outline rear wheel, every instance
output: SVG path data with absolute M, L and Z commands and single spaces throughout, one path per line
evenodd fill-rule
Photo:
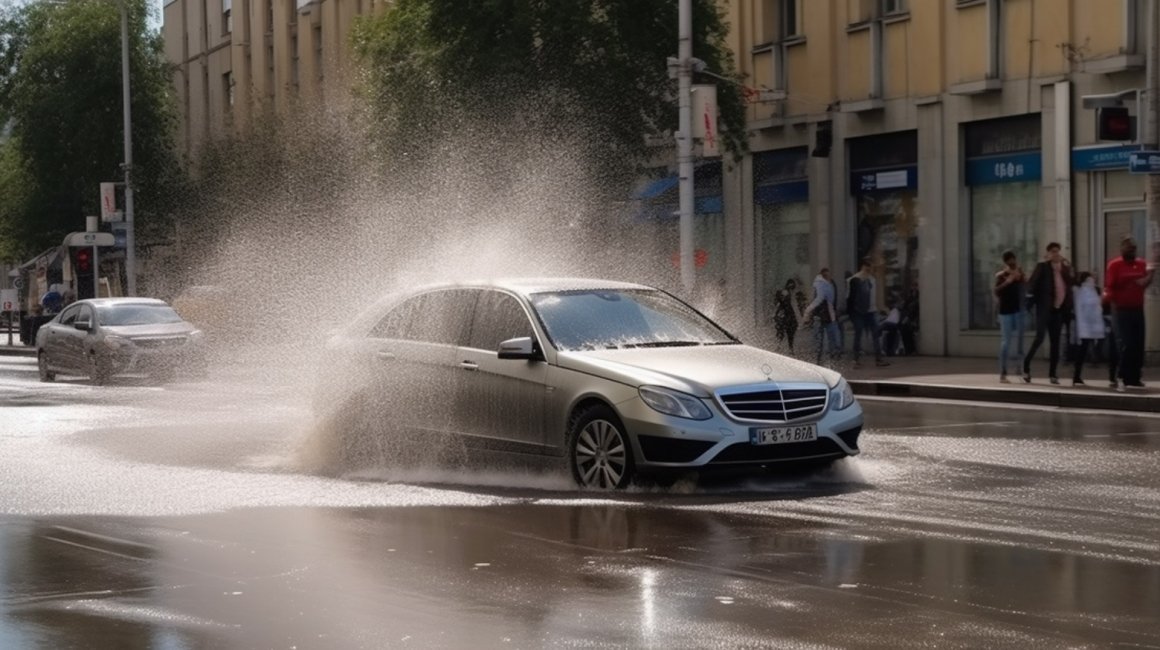
M 54 372 L 50 371 L 46 352 L 42 351 L 38 353 L 38 362 L 39 378 L 41 382 L 51 382 L 55 381 L 56 375 Z
M 572 419 L 569 429 L 569 443 L 570 463 L 574 480 L 580 487 L 600 489 L 618 489 L 626 487 L 630 483 L 634 470 L 631 448 L 623 426 L 613 410 L 605 405 L 595 405 L 577 412 Z

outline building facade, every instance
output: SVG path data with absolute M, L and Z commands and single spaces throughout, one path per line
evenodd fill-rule
M 771 326 L 773 293 L 793 276 L 808 283 L 821 267 L 831 267 L 838 282 L 868 256 L 879 279 L 879 306 L 918 297 L 920 353 L 963 356 L 992 355 L 997 348 L 997 327 L 991 283 L 1003 250 L 1014 249 L 1027 270 L 1041 259 L 1047 242 L 1058 241 L 1077 269 L 1094 271 L 1101 279 L 1108 258 L 1117 255 L 1120 236 L 1132 232 L 1145 252 L 1160 241 L 1160 224 L 1148 223 L 1145 210 L 1146 176 L 1128 173 L 1128 153 L 1141 145 L 1097 140 L 1095 111 L 1083 108 L 1083 96 L 1123 92 L 1133 120 L 1145 123 L 1132 92 L 1146 87 L 1146 46 L 1156 29 L 1149 29 L 1147 0 L 733 0 L 726 4 L 738 66 L 749 86 L 765 91 L 748 109 L 750 154 L 736 164 L 726 158 L 720 178 L 728 300 L 751 306 L 756 326 Z M 1150 332 L 1149 349 L 1160 348 L 1155 332 Z M 1151 322 L 1160 322 L 1155 299 Z
M 163 34 L 167 59 L 177 65 L 174 79 L 182 122 L 179 141 L 192 158 L 202 144 L 244 127 L 257 117 L 272 111 L 289 111 L 304 103 L 345 100 L 350 94 L 350 83 L 343 78 L 350 52 L 348 37 L 356 17 L 386 9 L 387 0 L 165 0 L 163 8 Z

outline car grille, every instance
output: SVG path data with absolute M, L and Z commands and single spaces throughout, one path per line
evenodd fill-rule
M 829 456 L 838 457 L 846 455 L 836 443 L 825 437 L 814 441 L 773 445 L 755 445 L 745 442 L 735 444 L 723 449 L 709 464 L 732 463 L 755 463 L 824 457 Z
M 133 339 L 133 343 L 139 347 L 145 349 L 170 349 L 182 346 L 187 342 L 187 338 L 183 336 L 181 337 L 147 338 L 137 338 Z
M 720 400 L 729 414 L 739 419 L 758 421 L 781 422 L 797 420 L 820 414 L 825 409 L 828 393 L 826 388 L 802 388 L 784 389 L 776 388 L 771 390 L 725 394 L 719 395 Z

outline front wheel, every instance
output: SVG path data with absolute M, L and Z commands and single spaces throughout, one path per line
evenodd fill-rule
M 55 381 L 56 374 L 49 369 L 48 361 L 46 352 L 42 351 L 38 355 L 38 362 L 39 380 L 46 383 Z
M 569 428 L 570 463 L 574 480 L 582 488 L 617 489 L 626 487 L 631 480 L 634 469 L 631 448 L 623 426 L 612 409 L 604 405 L 596 405 L 575 413 Z

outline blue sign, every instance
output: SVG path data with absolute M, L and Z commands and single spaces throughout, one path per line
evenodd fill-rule
M 917 182 L 918 170 L 916 165 L 902 168 L 881 170 L 869 172 L 856 172 L 851 175 L 851 193 L 856 195 L 865 193 L 898 189 L 908 189 L 913 190 L 917 189 Z
M 1160 151 L 1139 151 L 1131 154 L 1129 160 L 1129 169 L 1130 173 L 1141 174 L 1160 174 Z
M 1040 180 L 1042 175 L 1042 157 L 1039 151 L 974 158 L 966 160 L 966 182 L 967 186 L 1016 182 L 1031 182 Z
M 760 205 L 773 205 L 786 203 L 809 202 L 809 185 L 808 181 L 789 182 L 758 186 L 754 190 L 754 203 Z
M 1135 144 L 1129 145 L 1112 145 L 1077 148 L 1073 149 L 1071 155 L 1071 166 L 1073 171 L 1082 172 L 1123 169 L 1129 167 L 1129 158 L 1132 153 L 1139 151 L 1140 146 Z

